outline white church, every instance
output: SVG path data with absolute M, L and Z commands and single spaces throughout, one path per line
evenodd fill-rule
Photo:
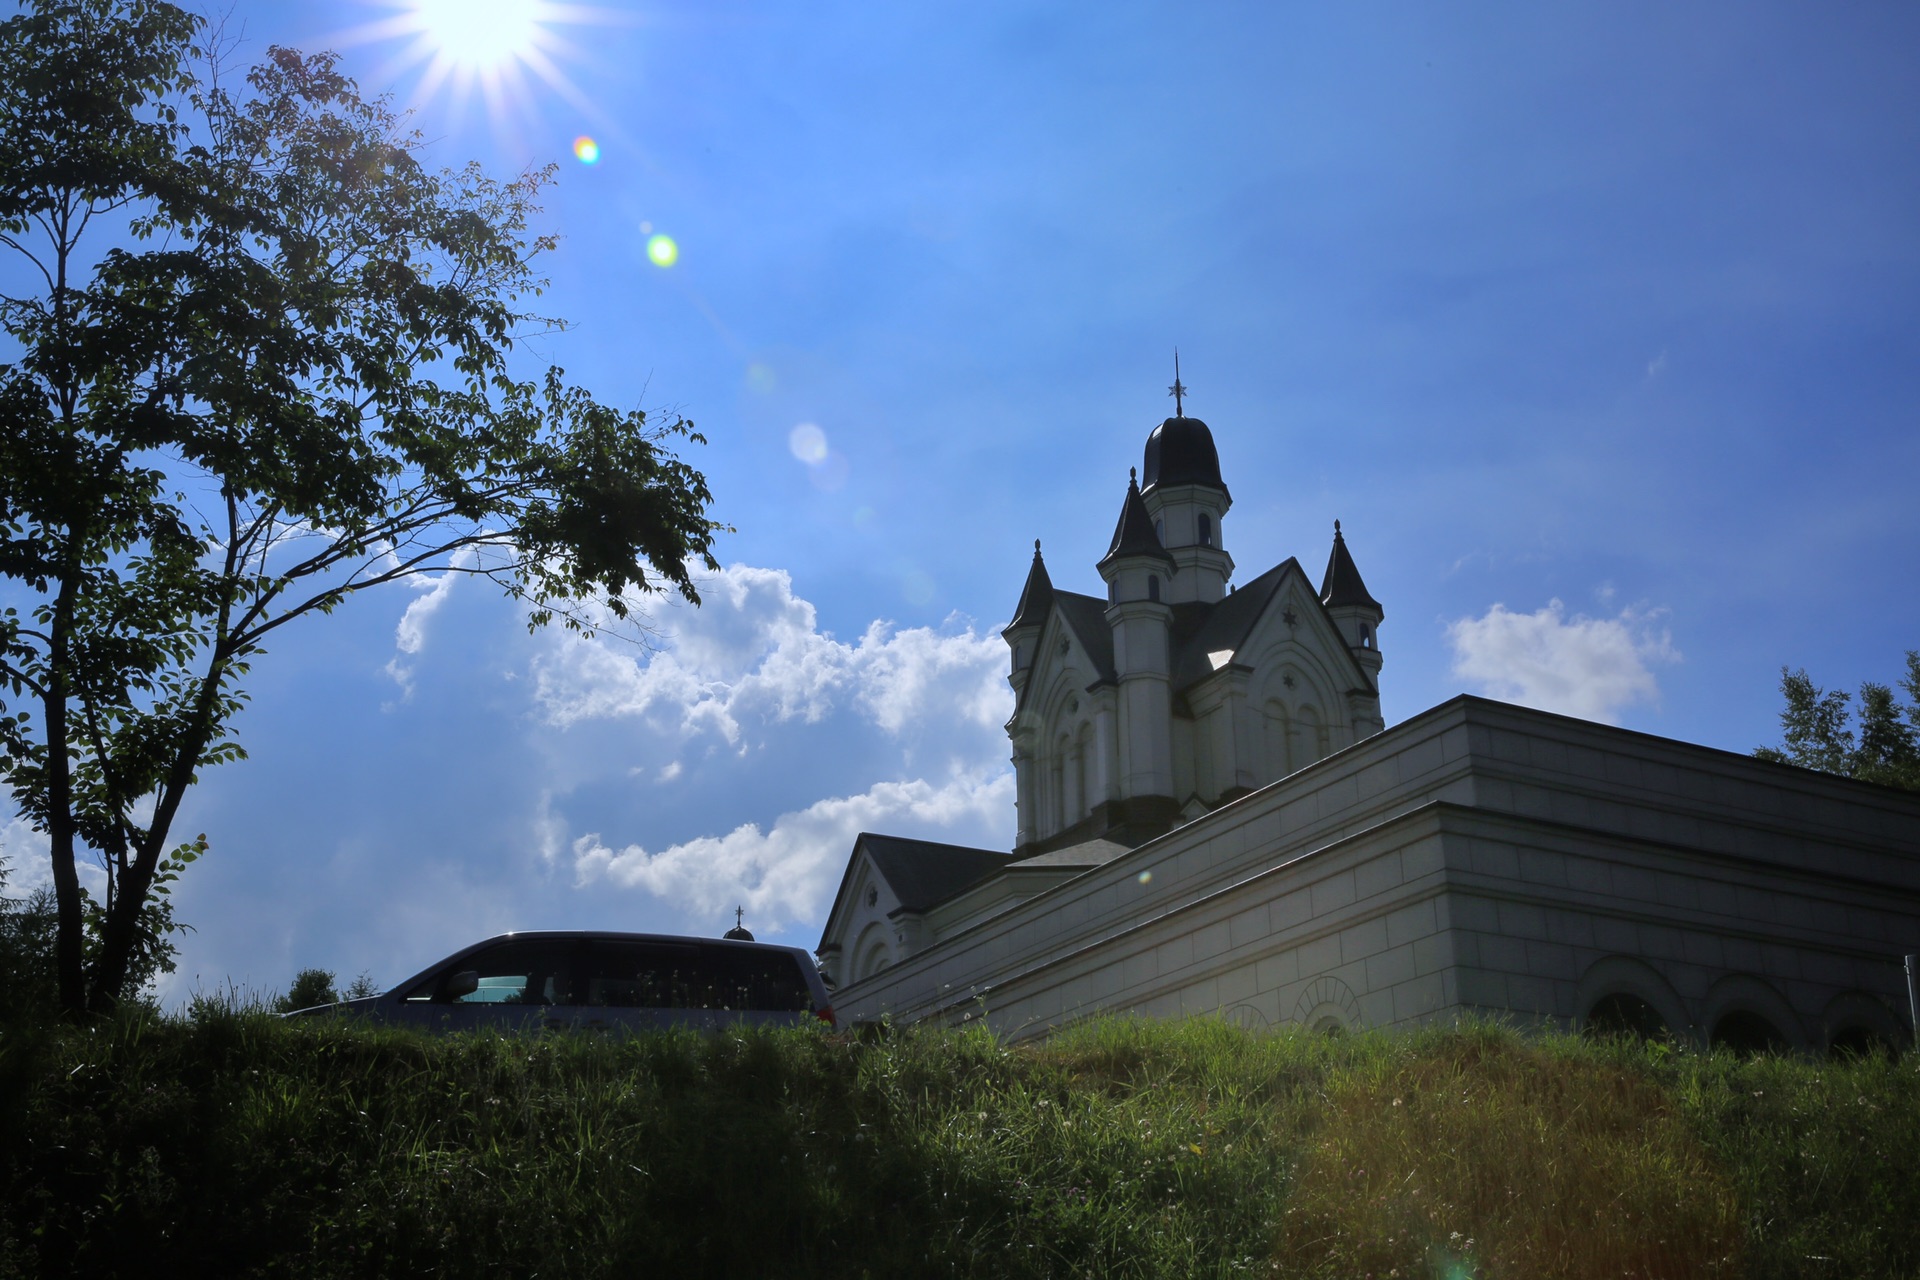
M 1469 1012 L 1568 1028 L 1596 1025 L 1713 1043 L 1819 1051 L 1911 1040 L 1902 955 L 1920 950 L 1920 796 L 1481 698 L 1460 696 L 1388 729 L 1380 711 L 1382 606 L 1369 593 L 1338 524 L 1318 587 L 1293 558 L 1237 585 L 1224 527 L 1232 503 L 1209 427 L 1184 413 L 1176 378 L 1176 414 L 1152 430 L 1098 570 L 1103 596 L 1056 589 L 1037 547 L 1013 617 L 1004 630 L 1017 706 L 1007 726 L 1017 778 L 1017 836 L 1010 852 L 870 834 L 857 838 L 818 949 L 842 1023 L 986 1020 L 1009 1037 L 1033 1036 L 1098 1013 L 1225 1017 L 1254 1028 L 1296 1024 L 1322 1030 L 1410 1025 Z

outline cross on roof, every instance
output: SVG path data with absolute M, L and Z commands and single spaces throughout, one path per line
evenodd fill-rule
M 1169 394 L 1176 399 L 1176 417 L 1184 417 L 1183 404 L 1183 397 L 1186 390 L 1180 379 L 1178 353 L 1176 348 L 1174 353 L 1175 359 L 1176 381 L 1169 388 Z

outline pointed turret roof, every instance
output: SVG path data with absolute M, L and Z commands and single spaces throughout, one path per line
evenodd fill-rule
M 1010 631 L 1022 627 L 1042 625 L 1053 603 L 1054 591 L 1042 558 L 1040 541 L 1036 539 L 1034 544 L 1035 550 L 1032 565 L 1013 618 L 1003 630 Z
M 1344 541 L 1339 523 L 1336 519 L 1334 541 L 1321 589 L 1322 604 L 1330 608 L 1344 606 L 1364 606 L 1383 612 L 1378 602 L 1371 597 Z
M 1108 553 L 1095 567 L 1103 569 L 1111 562 L 1125 557 L 1148 556 L 1162 560 L 1171 566 L 1176 562 L 1161 543 L 1140 493 L 1136 472 L 1130 468 L 1129 487 Z

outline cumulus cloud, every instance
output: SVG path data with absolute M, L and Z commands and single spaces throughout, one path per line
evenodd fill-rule
M 0 873 L 4 874 L 4 883 L 0 885 L 0 896 L 25 898 L 43 886 L 51 886 L 50 841 L 45 832 L 36 831 L 27 819 L 16 814 L 0 826 Z M 0 801 L 12 808 L 13 796 L 0 790 Z
M 994 635 L 973 630 L 897 629 L 877 620 L 852 644 L 818 630 L 815 607 L 793 593 L 791 578 L 785 571 L 734 565 L 702 586 L 702 607 L 681 612 L 657 651 L 559 637 L 534 664 L 534 696 L 547 722 L 560 728 L 591 719 L 643 717 L 675 726 L 686 736 L 707 732 L 738 746 L 747 720 L 815 722 L 842 707 L 852 708 L 889 734 L 899 735 L 918 722 L 996 727 L 1011 713 L 1012 699 L 1004 678 L 1005 648 Z
M 595 832 L 572 842 L 576 882 L 582 887 L 599 881 L 647 891 L 695 914 L 714 916 L 739 903 L 770 931 L 794 920 L 816 920 L 823 916 L 856 836 L 863 830 L 885 829 L 895 833 L 936 835 L 962 824 L 999 823 L 1013 808 L 1013 777 L 1009 771 L 956 774 L 940 786 L 922 779 L 882 782 L 860 794 L 821 800 L 802 810 L 781 814 L 766 831 L 756 824 L 743 824 L 723 835 L 702 837 L 652 852 L 636 844 L 613 849 Z
M 1553 598 L 1546 607 L 1529 614 L 1513 613 L 1497 602 L 1482 617 L 1461 619 L 1449 624 L 1447 634 L 1454 651 L 1453 672 L 1493 698 L 1612 724 L 1623 707 L 1658 700 L 1658 686 L 1650 664 L 1677 662 L 1681 657 L 1665 628 L 1657 625 L 1664 611 L 1627 608 L 1614 617 L 1567 616 L 1563 602 Z

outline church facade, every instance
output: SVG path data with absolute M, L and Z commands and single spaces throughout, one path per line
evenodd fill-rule
M 1152 431 L 1098 570 L 1103 597 L 1056 589 L 1038 548 L 1005 637 L 1017 706 L 1007 726 L 1017 781 L 1017 833 L 1012 851 L 981 850 L 865 833 L 856 842 L 818 949 L 842 1022 L 986 1019 L 1009 1035 L 1032 1035 L 1098 1013 L 1225 1016 L 1249 1026 L 1402 1026 L 1472 1011 L 1568 1028 L 1596 1023 L 1707 1041 L 1820 1049 L 1910 1037 L 1901 955 L 1920 950 L 1920 797 L 1552 714 L 1461 696 L 1388 730 L 1380 712 L 1382 606 L 1369 594 L 1339 525 L 1318 587 L 1292 558 L 1237 586 L 1223 528 L 1231 503 L 1209 427 L 1181 412 Z

